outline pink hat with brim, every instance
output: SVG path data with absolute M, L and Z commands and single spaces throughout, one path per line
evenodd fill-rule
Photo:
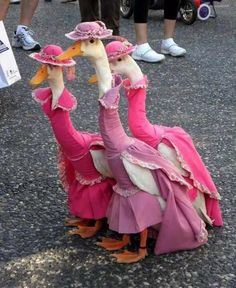
M 46 64 L 50 64 L 56 66 L 66 66 L 68 67 L 73 66 L 77 63 L 72 59 L 64 60 L 58 60 L 55 58 L 64 52 L 60 46 L 54 45 L 46 45 L 41 51 L 37 53 L 32 53 L 28 56 L 38 61 L 39 62 Z
M 105 47 L 107 55 L 109 62 L 115 61 L 116 60 L 121 57 L 131 54 L 136 48 L 137 47 L 133 45 L 127 41 L 122 41 L 124 42 L 118 41 L 113 41 L 108 44 Z
M 66 37 L 72 40 L 76 41 L 92 39 L 103 39 L 112 38 L 112 34 L 113 30 L 109 29 L 107 29 L 105 24 L 101 21 L 95 21 L 93 22 L 83 22 L 77 25 L 73 31 L 65 34 Z

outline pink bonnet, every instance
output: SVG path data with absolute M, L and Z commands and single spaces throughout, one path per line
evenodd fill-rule
M 137 47 L 133 45 L 127 41 L 113 41 L 108 44 L 107 44 L 105 48 L 109 62 L 111 62 L 118 59 L 119 58 L 132 53 L 136 48 Z
M 78 41 L 92 39 L 103 39 L 111 37 L 112 35 L 113 30 L 109 29 L 107 29 L 105 24 L 101 21 L 96 21 L 92 22 L 83 22 L 77 25 L 74 30 L 70 32 L 65 34 L 66 37 L 75 41 Z
M 32 53 L 28 56 L 38 61 L 39 62 L 46 64 L 49 64 L 57 66 L 66 66 L 68 67 L 73 66 L 76 64 L 74 60 L 73 59 L 63 60 L 57 60 L 56 57 L 60 55 L 63 51 L 61 47 L 56 45 L 46 45 L 41 51 L 37 53 Z

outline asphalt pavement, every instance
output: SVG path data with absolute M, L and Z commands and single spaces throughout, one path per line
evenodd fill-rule
M 224 0 L 216 4 L 217 18 L 204 21 L 197 20 L 190 27 L 178 20 L 175 36 L 175 41 L 187 50 L 186 56 L 181 58 L 166 57 L 163 63 L 156 64 L 140 63 L 142 71 L 148 75 L 149 83 L 147 103 L 148 109 L 148 116 L 153 123 L 169 126 L 180 126 L 190 133 L 222 196 L 221 205 L 224 221 L 223 228 L 209 228 L 209 240 L 207 244 L 198 249 L 159 256 L 155 256 L 150 249 L 149 256 L 141 262 L 128 265 L 114 263 L 108 253 L 95 245 L 99 236 L 106 234 L 105 230 L 91 239 L 84 240 L 76 236 L 69 236 L 64 225 L 64 218 L 68 215 L 66 195 L 59 184 L 56 156 L 56 146 L 49 123 L 32 97 L 28 81 L 34 74 L 38 66 L 37 62 L 27 57 L 29 53 L 19 49 L 13 49 L 23 79 L 10 87 L 0 90 L 0 256 L 0 288 L 16 288 L 20 287 L 35 288 L 51 287 L 56 288 L 78 287 L 89 288 L 137 287 L 180 288 L 236 288 L 236 218 L 235 167 L 236 153 L 235 149 L 236 89 L 236 2 L 232 0 Z M 79 4 L 61 4 L 59 0 L 51 2 L 41 1 L 32 23 L 33 34 L 43 46 L 47 44 L 57 44 L 66 49 L 72 42 L 63 35 L 72 30 L 80 21 Z M 98 113 L 97 94 L 97 86 L 88 86 L 86 81 L 94 71 L 86 59 L 77 59 L 76 80 L 65 84 L 78 99 L 78 108 L 72 115 L 73 122 L 78 129 L 89 131 L 98 131 L 97 118 Z M 163 33 L 163 11 L 150 11 L 149 20 L 149 37 L 151 46 L 160 52 L 160 44 Z M 5 24 L 10 39 L 19 17 L 19 5 L 11 5 Z M 121 19 L 121 34 L 134 43 L 133 19 Z M 122 122 L 127 130 L 127 102 L 122 98 L 120 108 Z

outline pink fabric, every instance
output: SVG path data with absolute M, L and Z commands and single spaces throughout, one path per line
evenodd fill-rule
M 106 178 L 104 179 L 94 166 L 92 158 L 90 153 L 90 149 L 104 149 L 101 137 L 95 134 L 85 133 L 80 132 L 75 129 L 72 122 L 68 111 L 75 107 L 76 101 L 66 88 L 64 90 L 58 101 L 57 109 L 56 107 L 53 111 L 51 108 L 52 99 L 51 88 L 37 89 L 33 94 L 35 99 L 42 104 L 42 109 L 49 119 L 55 136 L 57 141 L 60 146 L 59 162 L 59 166 L 62 170 L 60 172 L 65 188 L 68 192 L 68 202 L 70 213 L 81 218 L 94 219 L 100 219 L 106 216 L 107 208 L 109 202 L 112 194 L 112 187 L 115 183 L 114 180 Z
M 119 100 L 119 92 L 120 82 L 117 80 L 116 86 L 106 93 L 100 100 L 100 108 L 99 123 L 101 132 L 106 150 L 108 162 L 110 167 L 119 187 L 119 194 L 115 192 L 112 197 L 108 210 L 108 220 L 110 228 L 122 233 L 131 233 L 140 232 L 153 224 L 157 224 L 161 222 L 161 229 L 157 239 L 155 253 L 160 254 L 179 250 L 192 249 L 204 244 L 207 240 L 207 232 L 205 229 L 205 225 L 197 214 L 190 201 L 187 194 L 188 185 L 184 180 L 180 174 L 174 180 L 170 178 L 170 175 L 177 175 L 177 171 L 173 165 L 161 157 L 157 151 L 145 143 L 133 138 L 127 136 L 121 124 L 117 108 Z M 134 163 L 149 167 L 157 181 L 157 184 L 160 189 L 162 197 L 166 200 L 167 205 L 163 214 L 158 203 L 154 196 L 140 190 L 132 184 L 121 160 L 122 157 L 126 157 Z M 128 190 L 134 191 L 134 188 L 138 189 L 136 193 L 126 197 Z M 123 196 L 120 194 L 123 188 Z
M 130 43 L 126 41 L 123 42 L 119 41 L 113 41 L 108 44 L 105 47 L 109 62 L 111 62 L 121 57 L 123 57 L 126 55 L 128 55 L 133 52 L 136 48 L 136 46 L 134 46 Z
M 63 51 L 61 47 L 56 45 L 46 45 L 41 51 L 37 53 L 32 53 L 28 56 L 38 61 L 39 62 L 46 64 L 51 64 L 57 66 L 72 66 L 76 64 L 74 60 L 72 59 L 62 60 L 58 60 L 57 61 L 56 56 L 59 56 Z
M 103 39 L 108 38 L 112 36 L 112 31 L 111 29 L 107 29 L 105 24 L 101 21 L 96 21 L 92 22 L 83 22 L 77 25 L 74 30 L 70 32 L 65 34 L 66 37 L 72 40 L 77 41 L 92 39 Z
M 183 168 L 189 172 L 189 176 L 186 180 L 194 186 L 190 193 L 191 200 L 193 201 L 199 191 L 205 194 L 206 201 L 207 213 L 212 220 L 214 225 L 219 226 L 223 225 L 223 222 L 219 202 L 220 197 L 209 173 L 195 147 L 189 134 L 179 127 L 167 127 L 158 125 L 154 125 L 150 123 L 146 116 L 146 109 L 145 105 L 146 93 L 146 85 L 144 85 L 147 81 L 146 77 L 141 81 L 143 85 L 139 82 L 133 85 L 132 86 L 128 79 L 124 80 L 124 84 L 126 91 L 126 95 L 128 99 L 128 120 L 131 133 L 137 138 L 143 141 L 152 147 L 157 148 L 158 144 L 162 142 L 173 147 L 176 151 L 180 162 Z

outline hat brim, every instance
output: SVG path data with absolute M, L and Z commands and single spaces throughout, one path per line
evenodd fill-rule
M 77 63 L 72 59 L 63 60 L 45 59 L 38 53 L 32 53 L 28 56 L 31 58 L 36 60 L 41 63 L 54 65 L 55 66 L 59 66 L 63 67 L 64 66 L 68 67 L 73 66 Z
M 105 30 L 102 34 L 98 35 L 94 34 L 80 35 L 75 31 L 70 32 L 65 34 L 66 37 L 72 40 L 77 41 L 81 41 L 91 39 L 107 39 L 111 37 L 113 31 L 110 29 Z
M 117 54 L 112 55 L 108 56 L 109 63 L 110 62 L 114 61 L 116 60 L 127 55 L 130 55 L 136 48 L 136 46 L 131 46 L 133 47 L 130 47 L 121 53 L 117 52 Z

